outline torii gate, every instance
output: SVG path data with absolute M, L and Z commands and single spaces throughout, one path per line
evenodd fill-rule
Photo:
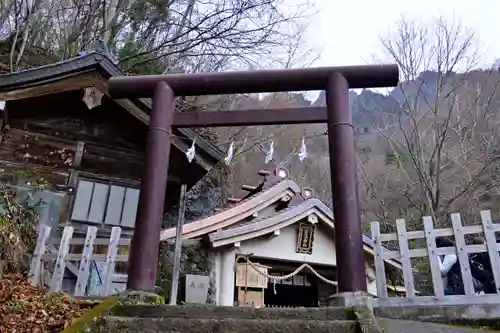
M 142 291 L 153 291 L 155 286 L 161 226 L 166 188 L 172 127 L 214 127 L 312 123 L 327 123 L 331 173 L 331 180 L 334 216 L 338 274 L 338 292 L 366 291 L 365 270 L 358 194 L 354 132 L 349 102 L 349 89 L 397 86 L 399 76 L 397 64 L 386 65 L 375 65 L 258 71 L 137 76 L 111 78 L 109 82 L 109 92 L 112 98 L 153 98 L 147 143 L 145 175 L 141 185 L 138 210 L 129 263 L 127 289 Z M 306 91 L 326 90 L 326 108 L 320 107 L 263 110 L 186 112 L 182 113 L 175 112 L 175 97 L 226 94 Z

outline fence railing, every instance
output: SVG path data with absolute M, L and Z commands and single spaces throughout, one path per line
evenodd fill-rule
M 30 267 L 29 279 L 32 284 L 38 285 L 42 284 L 44 279 L 48 279 L 49 292 L 57 292 L 63 290 L 63 281 L 66 270 L 71 271 L 76 277 L 76 283 L 74 286 L 74 296 L 85 296 L 89 281 L 90 267 L 91 262 L 105 262 L 105 270 L 99 290 L 99 296 L 107 296 L 113 293 L 112 282 L 116 280 L 115 269 L 116 262 L 124 262 L 128 261 L 128 255 L 118 255 L 118 245 L 130 245 L 130 239 L 120 239 L 121 233 L 121 228 L 117 227 L 112 227 L 110 238 L 97 238 L 97 228 L 92 226 L 87 228 L 85 238 L 73 238 L 74 228 L 70 226 L 64 228 L 61 239 L 49 239 L 51 227 L 45 226 L 40 230 Z M 94 253 L 94 246 L 102 245 L 107 246 L 107 254 L 102 254 Z M 56 261 L 51 272 L 47 277 L 47 272 L 44 268 L 44 263 Z M 70 253 L 70 249 L 72 245 L 79 245 L 83 246 L 81 253 Z
M 491 264 L 495 285 L 500 287 L 500 257 L 498 253 L 500 248 L 496 241 L 495 232 L 500 232 L 500 224 L 492 222 L 490 211 L 481 211 L 481 225 L 467 226 L 462 225 L 461 218 L 458 213 L 451 214 L 452 228 L 434 229 L 432 217 L 423 217 L 424 230 L 414 231 L 407 231 L 405 219 L 396 220 L 397 233 L 387 234 L 380 234 L 380 226 L 378 222 L 371 222 L 372 239 L 375 245 L 375 257 L 376 279 L 378 297 L 377 302 L 378 306 L 463 305 L 471 304 L 500 303 L 498 287 L 495 294 L 476 294 L 474 288 L 470 265 L 469 255 L 475 253 L 488 252 Z M 464 295 L 445 295 L 442 276 L 439 267 L 439 256 L 448 254 L 457 254 L 465 292 Z M 401 261 L 404 284 L 406 291 L 406 297 L 388 297 L 386 275 L 384 267 L 384 260 L 397 259 Z M 424 257 L 428 259 L 434 293 L 434 296 L 418 296 L 415 289 L 414 278 L 415 270 L 410 259 Z M 455 240 L 455 246 L 437 248 L 436 243 L 436 237 L 453 236 Z M 482 234 L 487 244 L 475 244 L 467 245 L 465 235 Z M 424 248 L 410 249 L 409 240 L 423 239 Z M 391 251 L 384 247 L 384 242 L 397 242 L 399 250 Z

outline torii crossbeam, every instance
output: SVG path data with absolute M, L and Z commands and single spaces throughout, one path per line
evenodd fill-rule
M 366 291 L 365 271 L 357 182 L 354 132 L 349 102 L 349 89 L 386 87 L 397 86 L 399 76 L 397 64 L 387 65 L 375 65 L 237 72 L 182 74 L 118 77 L 111 78 L 109 82 L 109 92 L 112 98 L 139 98 L 154 97 L 149 126 L 145 175 L 141 185 L 137 218 L 130 254 L 127 289 L 153 292 L 155 284 L 161 226 L 166 188 L 172 128 L 177 127 L 247 126 L 272 124 L 327 123 L 331 173 L 332 196 L 335 220 L 335 229 L 338 275 L 338 292 Z M 326 90 L 326 108 L 312 108 L 273 110 L 252 110 L 232 112 L 224 111 L 176 113 L 174 103 L 175 96 L 184 96 L 301 91 Z

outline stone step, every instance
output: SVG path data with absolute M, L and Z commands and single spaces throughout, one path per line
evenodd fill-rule
M 347 320 L 352 319 L 349 311 L 344 308 L 338 307 L 310 308 L 261 308 L 239 307 L 224 307 L 209 305 L 181 305 L 177 306 L 163 305 L 116 305 L 112 311 L 112 315 L 120 317 L 137 317 L 152 318 L 156 317 L 169 318 L 187 318 L 210 319 L 224 318 L 245 319 L 291 319 L 314 320 L 321 320 L 325 321 L 332 320 Z
M 356 332 L 356 322 L 345 320 L 312 320 L 290 319 L 252 319 L 230 318 L 220 319 L 174 318 L 170 317 L 164 318 L 136 318 L 107 316 L 100 326 L 94 328 L 93 333 L 140 333 L 152 332 L 175 333 L 254 333 L 261 332 L 284 333 L 303 333 L 307 332 L 322 333 L 344 333 Z

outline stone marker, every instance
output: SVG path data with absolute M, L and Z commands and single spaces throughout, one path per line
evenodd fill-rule
M 192 275 L 188 274 L 186 277 L 186 289 L 185 287 L 186 292 L 185 299 L 187 304 L 188 303 L 205 304 L 207 300 L 208 291 L 209 285 L 209 277 L 200 275 Z

